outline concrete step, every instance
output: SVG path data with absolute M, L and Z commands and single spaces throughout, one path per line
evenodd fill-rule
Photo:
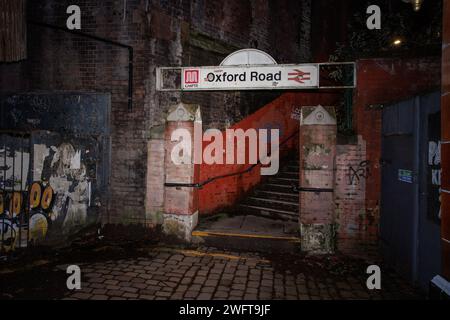
M 283 170 L 289 171 L 292 172 L 297 172 L 298 174 L 299 170 L 299 165 L 288 165 L 284 167 L 283 166 Z
M 287 205 L 291 205 L 297 207 L 298 207 L 299 203 L 297 202 L 292 201 L 288 201 L 272 199 L 257 197 L 252 196 L 252 197 L 247 198 L 256 201 L 268 202 L 280 204 Z
M 298 193 L 279 192 L 263 190 L 255 190 L 255 195 L 260 197 L 264 197 L 268 199 L 272 199 L 288 201 L 299 203 L 299 197 Z
M 275 176 L 272 178 L 279 178 L 296 179 L 298 182 L 299 176 L 299 174 L 294 172 L 280 172 Z
M 259 187 L 258 190 L 267 191 L 279 192 L 284 193 L 290 193 L 296 195 L 298 195 L 298 192 L 295 192 L 295 191 L 292 186 L 293 185 L 288 184 L 270 183 L 265 183 Z
M 244 204 L 240 204 L 239 207 L 241 212 L 247 214 L 252 214 L 273 219 L 277 219 L 291 221 L 298 221 L 298 212 L 277 209 L 264 206 Z
M 284 176 L 289 175 L 287 176 L 293 177 L 297 177 L 299 176 L 299 172 L 295 171 L 287 170 L 285 171 L 280 171 L 280 174 Z
M 298 186 L 299 184 L 299 179 L 286 178 L 272 177 L 271 179 L 270 177 L 267 183 L 281 185 L 285 185 L 291 187 L 294 185 Z
M 248 205 L 261 207 L 268 208 L 297 213 L 298 212 L 299 202 L 273 199 L 265 198 L 254 196 L 250 197 L 249 197 L 242 203 Z
M 298 221 L 299 201 L 299 194 L 294 190 L 294 186 L 299 186 L 299 173 L 298 175 L 299 162 L 295 159 L 287 162 L 281 169 L 277 175 L 270 177 L 259 185 L 250 197 L 248 197 L 241 202 L 238 207 L 241 214 L 254 214 L 258 216 L 289 221 Z
M 244 251 L 273 252 L 292 252 L 299 249 L 299 234 L 298 222 L 292 222 L 281 220 L 277 220 L 251 215 L 243 215 L 239 216 L 229 216 L 200 220 L 200 224 L 192 233 L 195 242 L 206 246 L 229 250 Z

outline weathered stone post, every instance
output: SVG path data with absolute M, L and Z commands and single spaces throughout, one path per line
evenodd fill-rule
M 196 105 L 187 105 L 181 103 L 170 108 L 166 126 L 165 137 L 165 179 L 166 183 L 192 184 L 198 182 L 199 170 L 199 164 L 194 163 L 195 151 L 202 153 L 201 147 L 202 124 L 200 107 Z M 174 187 L 166 186 L 164 204 L 163 231 L 168 235 L 172 235 L 187 242 L 191 242 L 191 233 L 197 224 L 198 220 L 198 188 L 179 186 Z M 183 158 L 183 162 L 177 164 L 174 158 L 179 157 Z M 183 133 L 188 133 L 188 137 L 182 137 Z
M 316 254 L 333 253 L 335 245 L 335 220 L 334 213 L 333 192 L 330 192 L 334 185 L 336 144 L 337 128 L 334 107 L 324 107 L 320 106 L 314 107 L 303 107 L 301 112 L 300 127 L 300 176 L 299 183 L 301 188 L 311 188 L 307 190 L 300 190 L 300 198 L 299 196 L 301 244 L 302 251 Z

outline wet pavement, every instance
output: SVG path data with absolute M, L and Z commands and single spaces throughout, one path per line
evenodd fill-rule
M 154 246 L 142 246 L 130 256 L 115 259 L 113 254 L 104 254 L 112 248 L 97 248 L 97 253 L 90 255 L 90 262 L 84 262 L 83 256 L 79 255 L 63 264 L 48 263 L 23 271 L 0 272 L 0 280 L 2 287 L 0 297 L 4 299 L 25 298 L 52 299 L 145 299 L 149 300 L 170 299 L 221 299 L 242 300 L 271 299 L 306 300 L 355 299 L 418 299 L 422 298 L 412 287 L 382 267 L 382 290 L 367 290 L 366 283 L 368 275 L 364 272 L 370 263 L 341 255 L 313 257 L 296 254 L 289 255 L 283 254 L 278 255 L 249 252 L 236 252 L 207 247 L 188 249 L 180 247 Z M 81 290 L 69 291 L 66 286 L 66 269 L 69 264 L 77 264 L 81 269 Z

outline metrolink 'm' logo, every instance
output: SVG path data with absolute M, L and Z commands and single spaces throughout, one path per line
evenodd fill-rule
M 197 84 L 199 81 L 199 71 L 197 70 L 185 70 L 184 78 L 186 84 Z
M 237 164 L 261 164 L 261 175 L 274 175 L 278 173 L 279 167 L 279 129 L 248 129 L 245 131 L 242 129 L 226 129 L 225 136 L 219 129 L 212 129 L 206 130 L 203 134 L 201 123 L 194 123 L 194 138 L 188 129 L 180 128 L 173 131 L 171 135 L 171 142 L 176 142 L 171 151 L 171 159 L 173 163 L 177 165 L 188 164 L 228 164 L 232 165 Z M 210 142 L 204 149 L 203 142 Z

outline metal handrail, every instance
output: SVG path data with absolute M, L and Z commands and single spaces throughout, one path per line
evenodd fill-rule
M 251 165 L 251 166 L 244 170 L 233 173 L 222 175 L 217 176 L 209 178 L 201 182 L 197 183 L 177 183 L 167 182 L 163 185 L 166 187 L 184 187 L 197 188 L 199 189 L 208 184 L 217 180 L 240 175 L 250 172 L 257 166 L 261 164 L 260 160 L 255 164 Z M 296 130 L 296 131 L 280 143 L 279 148 L 285 144 L 294 137 L 298 135 L 299 131 L 300 130 Z M 270 151 L 269 156 L 272 155 Z
M 318 194 L 321 193 L 333 193 L 335 189 L 331 188 L 323 188 L 305 187 L 297 187 L 297 186 L 293 184 L 292 186 L 292 190 L 295 192 L 310 192 Z

